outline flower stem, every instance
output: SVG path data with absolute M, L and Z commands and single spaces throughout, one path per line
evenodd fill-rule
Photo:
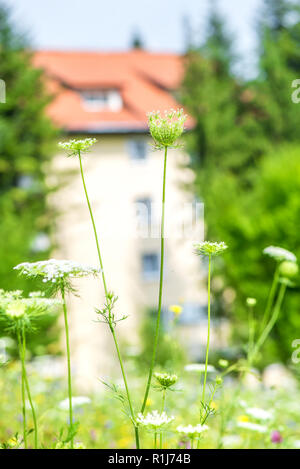
M 283 283 L 282 282 L 279 292 L 272 316 L 270 320 L 259 338 L 255 346 L 250 358 L 250 363 L 251 365 L 253 361 L 269 335 L 275 324 L 279 316 L 282 304 L 286 290 L 287 286 Z
M 205 399 L 206 382 L 207 378 L 208 357 L 209 353 L 210 332 L 210 317 L 211 307 L 210 302 L 211 282 L 211 255 L 209 255 L 208 258 L 208 310 L 208 320 L 207 339 L 206 354 L 205 365 L 204 380 L 203 384 L 202 397 L 202 405 L 204 405 Z
M 26 414 L 26 410 L 25 389 L 24 368 L 24 355 L 22 342 L 20 333 L 18 333 L 19 357 L 20 355 L 22 373 L 21 374 L 21 382 L 22 402 L 22 406 L 23 426 L 23 436 L 24 446 L 26 450 L 27 448 L 27 435 Z
M 268 322 L 271 311 L 272 306 L 274 302 L 277 287 L 279 279 L 279 264 L 278 264 L 274 273 L 273 279 L 271 287 L 269 294 L 265 311 L 263 317 L 261 325 L 261 330 L 263 331 L 266 326 L 267 322 Z
M 67 357 L 68 379 L 68 385 L 69 407 L 69 426 L 71 439 L 70 440 L 72 450 L 74 446 L 73 423 L 73 419 L 72 396 L 72 390 L 71 367 L 70 349 L 69 338 L 69 330 L 67 312 L 67 308 L 66 304 L 64 286 L 61 289 L 61 294 L 63 302 L 64 319 L 65 327 L 65 333 L 66 345 Z
M 166 177 L 167 157 L 167 153 L 168 147 L 165 147 L 164 160 L 163 180 L 162 201 L 161 229 L 161 248 L 160 271 L 159 296 L 158 301 L 158 311 L 156 323 L 156 328 L 155 333 L 154 344 L 152 356 L 146 389 L 141 410 L 141 413 L 144 413 L 150 389 L 153 371 L 155 363 L 159 334 L 160 326 L 160 322 L 162 302 L 163 281 L 164 267 L 164 230 L 165 208 L 165 197 Z
M 134 427 L 135 432 L 136 448 L 138 449 L 140 448 L 139 437 L 139 432 L 135 422 L 135 416 L 133 408 L 128 385 L 125 371 L 121 354 L 114 328 L 113 324 L 111 322 L 111 309 L 108 305 L 109 313 L 109 324 L 112 334 L 119 362 L 124 383 L 131 415 L 132 420 Z M 79 150 L 78 154 L 80 166 L 80 172 L 86 199 L 93 228 L 96 245 L 101 272 L 103 285 L 106 299 L 108 297 L 108 291 L 102 258 L 98 236 L 94 218 L 86 186 L 82 163 L 81 155 Z
M 29 383 L 27 376 L 26 368 L 25 363 L 26 341 L 25 332 L 23 328 L 22 334 L 23 342 L 23 357 L 24 371 L 24 375 L 25 385 L 32 413 L 33 420 L 34 424 L 34 433 L 35 449 L 39 448 L 38 447 L 38 431 L 37 420 L 36 415 L 30 390 Z
M 162 406 L 161 413 L 163 413 L 165 409 L 166 394 L 167 390 L 165 388 L 162 392 Z M 163 435 L 161 431 L 160 433 L 160 449 L 162 449 L 163 439 Z

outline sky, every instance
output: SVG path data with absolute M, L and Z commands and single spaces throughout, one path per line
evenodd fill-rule
M 143 39 L 146 48 L 152 51 L 175 52 L 183 52 L 185 43 L 184 22 L 183 18 L 187 18 L 199 38 L 203 38 L 205 27 L 205 19 L 209 10 L 212 0 L 0 0 L 12 8 L 14 21 L 17 26 L 28 33 L 35 48 L 42 49 L 70 49 L 93 50 L 126 50 L 130 45 L 134 32 L 138 31 Z M 237 41 L 237 50 L 243 61 L 243 68 L 249 70 L 253 67 L 255 52 L 257 46 L 254 30 L 262 0 L 217 0 L 219 8 L 228 24 L 229 30 L 235 34 Z

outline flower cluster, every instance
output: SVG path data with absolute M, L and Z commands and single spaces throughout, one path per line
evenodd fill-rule
M 137 423 L 150 429 L 156 431 L 167 425 L 174 420 L 174 416 L 168 417 L 166 413 L 164 412 L 160 413 L 156 410 L 150 412 L 145 416 L 142 415 L 144 414 L 139 413 L 136 419 Z
M 166 389 L 170 387 L 176 383 L 178 379 L 177 375 L 173 374 L 171 375 L 167 373 L 160 373 L 156 372 L 155 374 L 154 372 L 154 376 L 157 381 L 162 388 Z
M 7 292 L 0 290 L 0 321 L 8 332 L 15 332 L 18 328 L 23 327 L 28 330 L 33 330 L 36 328 L 35 324 L 41 316 L 46 314 L 61 304 L 60 300 L 45 298 L 43 293 L 39 292 L 32 292 L 27 299 L 22 296 L 22 292 L 17 291 Z
M 295 255 L 291 252 L 283 248 L 274 246 L 269 246 L 263 250 L 263 253 L 268 256 L 273 258 L 277 261 L 279 262 L 286 261 L 297 262 L 297 259 Z
M 228 247 L 224 242 L 216 243 L 218 242 L 214 242 L 204 241 L 206 242 L 199 243 L 194 245 L 196 254 L 202 256 L 217 256 L 223 253 Z
M 100 269 L 78 263 L 73 261 L 51 259 L 44 261 L 40 261 L 33 263 L 25 262 L 14 267 L 14 269 L 20 271 L 21 275 L 31 278 L 38 277 L 42 277 L 44 283 L 50 282 L 53 283 L 59 282 L 71 277 L 72 278 L 82 277 L 99 274 L 101 271 Z
M 148 113 L 148 119 L 149 129 L 152 137 L 155 143 L 155 149 L 162 149 L 166 147 L 170 147 L 175 148 L 179 146 L 176 143 L 178 139 L 182 134 L 184 130 L 184 126 L 187 116 L 183 113 L 183 109 L 176 110 L 165 111 L 164 117 L 159 111 Z
M 70 140 L 67 142 L 59 142 L 58 145 L 62 148 L 68 151 L 68 156 L 78 155 L 78 154 L 82 153 L 86 153 L 89 149 L 90 147 L 96 143 L 97 139 L 93 138 L 88 138 L 84 139 L 74 139 Z
M 200 434 L 205 431 L 208 430 L 208 426 L 199 424 L 195 426 L 193 426 L 190 424 L 191 425 L 183 426 L 182 425 L 177 427 L 177 432 L 182 434 L 188 437 L 193 439 L 194 438 L 199 437 Z

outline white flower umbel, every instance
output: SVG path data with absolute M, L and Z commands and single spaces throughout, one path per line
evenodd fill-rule
M 72 156 L 88 152 L 90 147 L 96 143 L 97 139 L 93 138 L 87 138 L 85 139 L 73 139 L 66 142 L 59 142 L 58 145 L 63 149 L 67 150 L 68 154 L 68 156 Z
M 21 275 L 31 278 L 38 277 L 42 277 L 44 283 L 50 282 L 55 283 L 60 280 L 64 280 L 68 278 L 75 278 L 88 276 L 92 275 L 92 277 L 101 273 L 101 269 L 81 264 L 77 262 L 67 260 L 63 260 L 49 259 L 51 260 L 39 261 L 34 263 L 24 262 L 14 267 L 14 269 L 19 271 Z
M 217 256 L 223 253 L 228 247 L 224 242 L 218 242 L 220 243 L 215 242 L 205 241 L 206 242 L 199 243 L 194 245 L 195 251 L 196 254 L 202 256 Z
M 193 426 L 190 424 L 191 425 L 183 426 L 181 425 L 177 427 L 177 432 L 189 437 L 190 438 L 195 438 L 205 431 L 207 431 L 209 427 L 207 425 L 203 425 L 199 424 L 195 426 Z
M 291 252 L 283 248 L 275 246 L 269 246 L 263 250 L 263 253 L 268 256 L 273 258 L 277 261 L 279 262 L 286 261 L 297 262 L 297 259 L 295 255 Z
M 174 148 L 178 148 L 177 140 L 182 134 L 184 130 L 184 126 L 187 116 L 184 114 L 183 109 L 174 110 L 172 109 L 168 111 L 165 111 L 163 116 L 159 111 L 155 111 L 148 114 L 148 119 L 149 129 L 152 137 L 155 143 L 155 149 Z
M 266 433 L 268 430 L 267 426 L 261 425 L 256 423 L 248 422 L 238 422 L 237 426 L 242 429 L 260 433 Z
M 251 417 L 257 420 L 264 421 L 268 421 L 273 419 L 273 413 L 260 408 L 252 407 L 251 408 L 247 408 L 245 409 L 245 413 Z
M 156 410 L 153 411 L 148 413 L 144 416 L 143 414 L 139 413 L 136 419 L 137 423 L 148 428 L 157 432 L 167 425 L 173 421 L 175 417 L 173 416 L 168 417 L 166 413 L 167 412 L 164 412 L 160 413 Z

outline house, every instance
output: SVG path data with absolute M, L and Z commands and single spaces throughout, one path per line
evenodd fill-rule
M 138 347 L 138 331 L 142 319 L 149 309 L 157 307 L 160 255 L 159 225 L 161 209 L 163 158 L 161 152 L 153 152 L 147 126 L 147 112 L 178 107 L 175 96 L 183 74 L 183 62 L 180 56 L 172 54 L 155 54 L 139 50 L 121 53 L 42 51 L 35 53 L 34 64 L 45 71 L 49 88 L 55 97 L 48 111 L 55 124 L 60 127 L 68 138 L 92 136 L 97 138 L 97 143 L 83 159 L 86 181 L 100 238 L 108 286 L 118 297 L 116 310 L 129 316 L 117 326 L 117 332 L 122 341 Z M 203 239 L 202 205 L 196 202 L 190 188 L 194 176 L 186 166 L 188 155 L 181 149 L 169 151 L 167 175 L 165 274 L 163 302 L 164 320 L 167 321 L 169 305 L 181 303 L 184 309 L 181 320 L 184 341 L 192 347 L 191 334 L 195 329 L 207 300 L 201 285 L 203 278 L 199 260 L 193 253 L 193 242 Z M 73 352 L 77 381 L 83 385 L 97 384 L 97 376 L 111 375 L 115 368 L 115 355 L 109 331 L 105 325 L 95 323 L 95 307 L 102 307 L 104 299 L 101 282 L 94 280 L 80 280 L 80 298 L 70 298 L 71 312 L 71 347 Z M 58 257 L 71 259 L 95 265 L 97 261 L 96 247 L 76 158 L 67 158 L 59 149 L 53 163 L 53 172 L 49 177 L 66 181 L 52 200 L 60 213 L 57 224 Z

